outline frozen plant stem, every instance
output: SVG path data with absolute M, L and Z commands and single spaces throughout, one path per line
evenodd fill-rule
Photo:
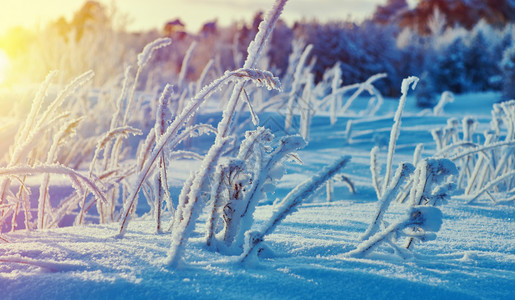
M 383 182 L 382 193 L 383 195 L 389 185 L 392 169 L 393 160 L 393 156 L 395 151 L 396 143 L 399 135 L 401 122 L 402 113 L 404 108 L 409 87 L 413 84 L 412 88 L 414 89 L 418 81 L 417 77 L 412 76 L 403 80 L 401 90 L 402 95 L 400 99 L 398 107 L 396 113 L 394 117 L 394 124 L 391 131 L 390 139 L 389 143 L 387 160 L 386 173 Z
M 307 46 L 302 54 L 296 67 L 296 70 L 294 74 L 294 78 L 291 91 L 290 90 L 287 106 L 287 112 L 285 122 L 285 131 L 290 129 L 293 117 L 293 108 L 295 101 L 297 97 L 297 92 L 301 85 L 303 79 L 302 76 L 302 71 L 304 70 L 304 66 L 309 54 L 313 47 L 311 44 Z
M 145 158 L 144 162 L 137 162 L 141 168 L 137 179 L 124 206 L 121 216 L 119 238 L 123 237 L 127 229 L 127 226 L 130 221 L 132 210 L 137 200 L 137 196 L 144 183 L 147 179 L 154 164 L 166 145 L 169 149 L 173 149 L 176 145 L 189 136 L 192 131 L 206 127 L 206 126 L 198 125 L 187 128 L 180 133 L 180 131 L 204 101 L 215 92 L 223 85 L 228 83 L 236 78 L 239 83 L 251 80 L 270 89 L 279 89 L 279 81 L 270 72 L 250 69 L 239 69 L 235 71 L 227 72 L 222 76 L 205 87 L 196 95 L 191 99 L 182 111 L 167 128 L 160 138 L 155 140 L 155 146 L 151 153 Z M 214 141 L 220 142 L 220 138 Z
M 410 208 L 405 218 L 397 222 L 392 224 L 382 231 L 377 233 L 359 245 L 356 249 L 349 252 L 345 255 L 352 257 L 360 258 L 366 256 L 382 243 L 385 242 L 394 248 L 394 250 L 404 258 L 406 258 L 409 252 L 396 246 L 392 241 L 395 235 L 405 235 L 424 241 L 435 239 L 435 234 L 432 232 L 436 232 L 440 229 L 442 222 L 442 213 L 438 208 L 429 206 L 415 206 Z M 404 232 L 404 229 L 415 227 L 418 231 L 417 233 L 409 234 Z
M 301 204 L 303 200 L 309 197 L 319 187 L 345 166 L 350 161 L 350 156 L 344 156 L 338 160 L 332 165 L 323 169 L 320 173 L 302 183 L 293 189 L 279 204 L 275 205 L 272 217 L 268 221 L 260 232 L 247 232 L 245 236 L 246 240 L 244 247 L 244 250 L 240 257 L 240 262 L 245 262 L 253 252 L 255 252 L 256 248 L 263 240 L 265 236 L 269 234 L 290 214 L 295 211 L 297 207 Z
M 178 207 L 175 215 L 178 216 L 182 215 L 187 221 L 174 220 L 174 224 L 172 241 L 166 264 L 170 267 L 176 267 L 179 263 L 184 246 L 189 234 L 193 230 L 198 213 L 195 213 L 201 210 L 198 206 L 204 204 L 196 199 L 189 199 L 186 208 Z M 286 3 L 286 0 L 276 0 L 275 4 L 260 24 L 258 32 L 254 40 L 250 43 L 247 51 L 248 55 L 243 67 L 243 69 L 251 69 L 255 67 L 261 54 Z M 245 81 L 239 81 L 234 88 L 226 108 L 224 109 L 222 119 L 218 125 L 217 134 L 214 142 L 204 159 L 202 164 L 204 167 L 213 165 L 218 158 L 216 154 L 217 148 L 223 146 L 229 132 L 231 123 L 245 84 Z M 192 190 L 196 187 L 198 189 L 203 187 L 209 176 L 200 176 L 200 172 L 192 175 L 196 178 L 194 184 L 191 188 L 190 194 L 194 195 L 198 195 L 199 191 Z
M 395 176 L 392 181 L 391 184 L 379 200 L 377 210 L 372 223 L 369 226 L 367 230 L 361 238 L 361 240 L 367 240 L 378 231 L 384 215 L 392 201 L 396 199 L 398 193 L 400 188 L 407 179 L 408 179 L 415 169 L 414 166 L 409 163 L 402 163 L 399 167 L 397 171 Z

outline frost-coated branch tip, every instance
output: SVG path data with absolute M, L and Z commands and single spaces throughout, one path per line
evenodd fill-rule
M 406 78 L 402 81 L 401 93 L 403 94 L 407 94 L 409 88 L 412 83 L 412 89 L 414 90 L 419 80 L 419 78 L 415 76 L 411 76 Z
M 402 249 L 392 242 L 402 236 L 410 237 L 410 239 L 417 239 L 423 242 L 436 239 L 436 235 L 433 233 L 440 230 L 442 223 L 442 213 L 438 208 L 430 206 L 412 206 L 407 212 L 406 216 L 402 219 L 390 225 L 382 231 L 375 234 L 360 244 L 356 249 L 351 251 L 346 254 L 346 256 L 359 258 L 367 256 L 381 244 L 385 243 L 393 247 L 395 252 L 405 258 L 412 254 L 406 249 Z M 406 232 L 409 228 L 412 232 Z
M 274 89 L 275 90 L 281 91 L 281 84 L 279 78 L 274 76 L 271 72 L 264 70 L 252 69 L 246 68 L 242 68 L 234 71 L 233 75 L 237 77 L 250 79 L 259 87 L 263 86 L 270 90 Z
M 143 50 L 139 55 L 138 53 L 137 59 L 138 67 L 141 68 L 146 65 L 152 56 L 153 52 L 158 49 L 166 46 L 170 45 L 172 41 L 171 40 L 170 38 L 159 38 L 146 45 Z
M 247 58 L 243 67 L 254 68 L 262 51 L 265 47 L 265 45 L 273 30 L 277 21 L 278 20 L 287 1 L 288 0 L 276 0 L 271 10 L 268 11 L 265 17 L 258 27 L 258 32 L 255 38 L 249 45 L 247 50 L 248 54 Z

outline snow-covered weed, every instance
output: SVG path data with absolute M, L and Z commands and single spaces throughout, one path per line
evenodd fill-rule
M 238 80 L 234 86 L 230 97 L 223 112 L 223 117 L 218 126 L 215 140 L 205 157 L 202 163 L 202 169 L 191 175 L 187 182 L 191 182 L 191 186 L 184 186 L 181 192 L 182 197 L 179 201 L 179 205 L 175 213 L 172 229 L 172 241 L 167 260 L 167 265 L 172 266 L 177 266 L 181 259 L 184 246 L 195 226 L 195 222 L 206 202 L 205 195 L 203 191 L 208 184 L 211 175 L 215 172 L 218 161 L 228 142 L 232 139 L 230 135 L 231 131 L 231 125 L 236 113 L 242 95 L 246 80 Z M 244 78 L 249 79 L 255 82 L 259 85 L 264 85 L 268 88 L 279 88 L 278 81 L 271 76 L 272 73 L 253 70 L 256 66 L 265 46 L 286 3 L 286 0 L 277 0 L 273 6 L 259 26 L 259 30 L 254 40 L 250 43 L 247 51 L 248 54 L 241 73 L 237 71 L 231 73 L 234 75 L 239 74 Z M 181 115 L 186 114 L 186 118 L 188 115 L 188 106 Z M 179 115 L 169 128 L 169 130 L 180 117 Z M 226 72 L 226 77 L 232 72 Z M 123 223 L 121 233 L 124 229 Z M 188 190 L 187 194 L 184 190 Z
M 433 131 L 433 136 L 437 144 L 437 151 L 436 157 L 445 157 L 455 162 L 459 170 L 458 187 L 463 190 L 464 196 L 471 202 L 475 201 L 485 193 L 493 203 L 514 201 L 513 192 L 515 185 L 515 161 L 514 157 L 515 147 L 515 100 L 494 104 L 492 112 L 492 120 L 490 124 L 490 129 L 484 132 L 483 143 L 475 142 L 475 136 L 479 141 L 479 136 L 474 134 L 478 123 L 473 118 L 467 117 L 462 120 L 462 138 L 459 137 L 459 128 L 455 119 L 449 121 L 447 127 Z M 507 197 L 499 198 L 500 192 L 506 193 Z
M 350 156 L 344 156 L 331 165 L 326 167 L 313 177 L 298 185 L 280 201 L 274 203 L 272 216 L 265 224 L 260 231 L 249 231 L 245 232 L 245 242 L 243 252 L 238 259 L 242 262 L 246 262 L 253 254 L 257 254 L 263 248 L 258 246 L 263 242 L 265 236 L 271 233 L 286 217 L 297 209 L 297 208 L 304 200 L 309 198 L 316 190 L 345 166 L 350 160 Z
M 411 163 L 405 162 L 400 164 L 394 176 L 390 178 L 392 164 L 397 140 L 400 132 L 401 118 L 408 90 L 411 83 L 416 84 L 417 78 L 411 77 L 403 81 L 401 90 L 402 94 L 394 119 L 394 123 L 392 127 L 387 157 L 386 171 L 382 183 L 382 189 L 379 180 L 379 173 L 380 169 L 377 161 L 378 147 L 374 147 L 371 152 L 371 166 L 372 180 L 378 199 L 377 209 L 366 231 L 361 238 L 363 242 L 354 250 L 346 254 L 355 257 L 361 257 L 366 255 L 383 243 L 387 244 L 398 254 L 405 258 L 411 256 L 408 250 L 412 245 L 414 240 L 426 241 L 432 240 L 436 237 L 433 232 L 439 231 L 441 221 L 441 212 L 433 206 L 445 203 L 456 186 L 450 179 L 458 174 L 455 164 L 447 159 L 421 159 L 422 145 L 416 147 L 413 160 L 416 168 Z M 408 206 L 408 213 L 406 217 L 382 229 L 383 219 L 390 206 L 396 199 Z M 399 245 L 399 237 L 408 237 L 408 241 L 403 246 Z
M 268 129 L 260 127 L 254 131 L 247 132 L 247 137 L 241 144 L 238 155 L 219 166 L 215 175 L 216 180 L 211 193 L 212 203 L 211 215 L 209 219 L 206 245 L 221 252 L 236 255 L 242 253 L 244 235 L 251 227 L 254 221 L 253 216 L 257 204 L 266 197 L 266 192 L 272 192 L 278 179 L 282 178 L 283 172 L 282 160 L 289 155 L 306 144 L 301 136 L 285 136 L 273 147 L 273 136 Z M 216 235 L 217 214 L 223 221 L 224 225 L 222 230 Z
M 9 153 L 8 161 L 6 167 L 2 169 L 2 177 L 0 187 L 0 202 L 2 214 L 0 221 L 0 227 L 11 215 L 11 231 L 16 229 L 17 219 L 22 208 L 25 221 L 25 228 L 29 230 L 33 228 L 41 229 L 55 226 L 69 210 L 61 208 L 77 203 L 77 198 L 85 192 L 86 187 L 91 188 L 95 196 L 105 202 L 106 200 L 101 187 L 99 187 L 96 179 L 88 179 L 70 168 L 64 166 L 58 162 L 58 152 L 75 133 L 84 117 L 74 117 L 70 111 L 61 111 L 64 103 L 85 84 L 93 78 L 93 72 L 89 71 L 79 76 L 69 84 L 49 103 L 45 103 L 50 83 L 56 76 L 57 72 L 51 72 L 41 86 L 34 100 L 30 111 L 25 121 L 20 127 L 15 137 L 15 142 Z M 48 190 L 50 182 L 50 174 L 63 174 L 69 176 L 75 191 L 74 196 L 66 199 L 61 203 L 59 208 L 55 208 L 50 205 Z M 25 183 L 28 174 L 44 174 L 39 190 L 37 221 L 35 226 L 31 224 L 32 219 L 29 200 L 30 190 Z M 14 194 L 11 189 L 12 180 L 19 184 L 19 192 Z

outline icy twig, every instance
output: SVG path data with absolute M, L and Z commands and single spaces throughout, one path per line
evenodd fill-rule
M 244 250 L 239 259 L 242 262 L 246 261 L 256 248 L 263 240 L 265 236 L 271 233 L 285 218 L 287 216 L 296 210 L 303 200 L 307 198 L 321 185 L 347 164 L 350 159 L 350 156 L 344 156 L 338 160 L 332 165 L 323 169 L 321 172 L 297 186 L 278 204 L 274 205 L 272 218 L 269 219 L 260 232 L 246 232 L 246 242 L 244 246 Z
M 399 102 L 398 108 L 394 117 L 394 124 L 392 128 L 390 138 L 388 150 L 386 172 L 383 182 L 382 192 L 385 192 L 389 185 L 392 169 L 393 160 L 393 156 L 395 151 L 396 143 L 399 135 L 401 122 L 401 118 L 404 107 L 406 100 L 409 87 L 413 84 L 412 88 L 414 89 L 419 79 L 416 77 L 412 76 L 403 80 L 401 90 L 402 95 Z
M 442 213 L 438 208 L 429 206 L 415 206 L 410 208 L 405 218 L 397 222 L 390 225 L 384 230 L 375 234 L 365 241 L 360 244 L 356 249 L 349 252 L 346 255 L 350 257 L 361 258 L 366 256 L 382 243 L 385 242 L 389 243 L 389 240 L 395 235 L 404 235 L 424 241 L 433 240 L 437 236 L 432 232 L 436 232 L 440 229 L 442 222 Z M 417 232 L 413 234 L 405 233 L 404 230 L 410 228 L 416 228 Z
M 391 203 L 396 197 L 403 183 L 408 180 L 411 175 L 415 169 L 413 165 L 409 163 L 402 163 L 398 168 L 396 174 L 387 190 L 385 192 L 379 199 L 376 212 L 372 222 L 369 226 L 366 231 L 360 239 L 363 240 L 367 240 L 378 231 L 384 215 L 386 211 Z

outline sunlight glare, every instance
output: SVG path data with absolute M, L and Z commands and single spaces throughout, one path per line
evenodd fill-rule
M 0 50 L 0 85 L 3 84 L 7 77 L 11 66 L 10 61 L 6 53 L 1 48 Z

